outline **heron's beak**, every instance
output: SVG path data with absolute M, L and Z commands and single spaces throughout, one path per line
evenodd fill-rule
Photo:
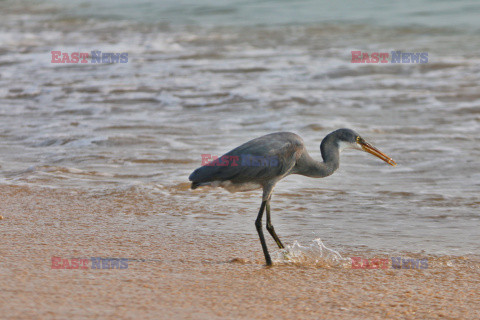
M 360 146 L 361 146 L 362 150 L 371 154 L 381 159 L 389 164 L 393 166 L 396 166 L 397 164 L 393 159 L 389 157 L 385 154 L 361 138 L 357 141 Z

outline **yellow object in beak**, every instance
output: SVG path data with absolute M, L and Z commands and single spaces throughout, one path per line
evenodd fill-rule
M 389 164 L 393 166 L 396 166 L 397 164 L 394 160 L 370 144 L 368 143 L 363 139 L 359 137 L 357 137 L 357 143 L 361 146 L 362 150 L 371 154 L 381 159 Z

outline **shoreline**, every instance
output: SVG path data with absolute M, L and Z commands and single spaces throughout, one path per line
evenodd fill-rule
M 114 318 L 191 319 L 300 319 L 367 318 L 371 319 L 396 318 L 402 319 L 421 318 L 471 319 L 480 317 L 480 260 L 474 256 L 434 256 L 426 269 L 359 269 L 317 266 L 309 264 L 276 263 L 270 268 L 265 267 L 258 240 L 238 234 L 209 234 L 199 229 L 184 228 L 185 214 L 172 215 L 168 213 L 188 210 L 188 203 L 182 203 L 177 199 L 159 199 L 145 195 L 126 192 L 98 195 L 82 191 L 23 186 L 0 185 L 2 240 L 0 244 L 0 307 L 3 319 L 64 318 L 82 319 L 88 317 Z M 52 268 L 52 257 L 90 259 L 94 257 L 129 259 L 127 268 L 61 270 Z

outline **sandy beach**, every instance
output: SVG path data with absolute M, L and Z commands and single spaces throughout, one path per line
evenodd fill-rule
M 2 319 L 82 319 L 91 318 L 114 319 L 394 319 L 474 319 L 480 317 L 480 263 L 477 257 L 430 256 L 428 269 L 405 270 L 387 269 L 352 269 L 348 267 L 321 267 L 305 264 L 276 263 L 270 268 L 265 267 L 257 238 L 221 233 L 205 233 L 200 229 L 182 228 L 183 210 L 189 210 L 187 203 L 182 205 L 173 199 L 162 199 L 127 191 L 101 195 L 79 191 L 5 185 L 0 187 L 1 219 L 0 264 L 0 307 Z M 52 269 L 52 257 L 87 259 L 94 257 L 128 259 L 128 268 L 120 269 L 71 269 Z M 179 209 L 177 215 L 165 215 L 173 208 Z M 376 253 L 368 252 L 365 256 L 373 257 Z

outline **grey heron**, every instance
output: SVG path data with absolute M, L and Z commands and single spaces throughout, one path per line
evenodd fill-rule
M 350 129 L 339 129 L 326 135 L 319 146 L 323 161 L 316 161 L 309 154 L 306 149 L 302 138 L 296 134 L 288 132 L 279 132 L 265 135 L 249 141 L 232 150 L 224 155 L 197 169 L 188 177 L 191 182 L 191 190 L 203 186 L 223 187 L 231 192 L 263 189 L 262 201 L 255 224 L 261 243 L 267 266 L 273 265 L 264 237 L 262 227 L 262 217 L 266 209 L 266 228 L 280 249 L 284 248 L 271 222 L 270 207 L 270 201 L 273 189 L 277 182 L 286 176 L 292 174 L 297 174 L 315 178 L 323 178 L 332 174 L 339 168 L 339 156 L 341 151 L 348 148 L 365 151 L 381 159 L 394 167 L 397 162 L 367 142 L 357 133 Z

